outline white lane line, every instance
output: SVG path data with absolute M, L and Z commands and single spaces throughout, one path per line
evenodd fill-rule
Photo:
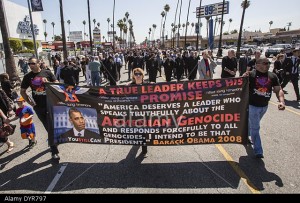
M 66 163 L 67 164 L 63 164 L 60 169 L 57 173 L 53 180 L 52 180 L 51 184 L 50 184 L 45 192 L 45 194 L 50 194 L 54 188 L 61 177 L 68 164 Z
M 11 180 L 8 181 L 4 183 L 5 184 L 0 185 L 0 187 L 2 187 L 11 181 Z

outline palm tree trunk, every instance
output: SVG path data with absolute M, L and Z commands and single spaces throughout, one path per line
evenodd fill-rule
M 244 20 L 245 13 L 247 2 L 247 0 L 244 0 L 244 3 L 242 16 L 241 21 L 239 34 L 238 38 L 237 51 L 236 56 L 238 60 L 240 57 L 240 52 L 241 42 L 242 32 Z
M 223 25 L 224 11 L 225 4 L 225 0 L 223 0 L 222 11 L 221 23 L 220 27 L 221 25 L 220 32 L 220 36 L 219 41 L 218 52 L 217 56 L 222 56 L 222 51 L 221 47 L 222 43 L 222 39 Z
M 8 33 L 6 21 L 6 17 L 4 11 L 4 7 L 3 0 L 0 0 L 0 24 L 3 42 L 5 57 L 6 72 L 7 72 L 9 76 L 11 81 L 20 81 L 20 79 L 17 74 L 16 67 L 12 52 L 10 47 Z
M 179 29 L 180 31 L 180 26 L 179 27 L 178 25 L 177 39 L 177 43 L 176 47 L 179 47 L 179 42 L 180 36 Z M 179 20 L 179 25 L 181 24 L 181 16 L 182 4 L 182 0 L 181 0 L 180 5 Z
M 191 0 L 189 0 L 188 12 L 187 16 L 186 25 L 185 38 L 184 44 L 184 48 L 186 48 L 187 34 L 188 24 L 188 20 L 189 16 L 190 6 Z
M 66 43 L 65 30 L 64 22 L 63 7 L 62 0 L 59 0 L 60 6 L 60 12 L 61 24 L 62 34 L 63 48 L 63 52 L 64 60 L 66 60 L 68 56 Z
M 88 16 L 89 30 L 90 40 L 89 38 L 90 44 L 90 52 L 93 56 L 93 46 L 92 39 L 91 24 L 90 9 L 90 4 L 89 0 L 87 0 L 88 10 Z M 94 24 L 95 26 L 95 23 Z
M 115 0 L 114 1 L 113 6 L 113 51 L 115 51 L 115 37 L 114 30 L 115 24 L 114 23 L 115 23 L 114 19 L 115 15 Z

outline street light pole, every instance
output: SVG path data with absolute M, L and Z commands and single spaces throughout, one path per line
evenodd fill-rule
M 221 47 L 222 41 L 223 24 L 224 10 L 225 4 L 225 0 L 223 0 L 222 11 L 221 23 L 220 27 L 221 25 L 220 34 L 219 43 L 217 56 L 220 56 L 218 57 L 222 56 L 222 51 Z
M 114 0 L 113 7 L 113 50 L 115 53 L 115 33 L 114 29 L 115 25 L 114 23 L 115 23 L 114 19 L 115 11 L 115 0 Z

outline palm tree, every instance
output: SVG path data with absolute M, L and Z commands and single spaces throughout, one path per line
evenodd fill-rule
M 286 25 L 288 26 L 288 30 L 289 32 L 291 25 L 292 27 L 292 22 L 290 22 Z
M 161 41 L 162 40 L 163 30 L 162 32 L 163 21 L 165 14 L 165 13 L 163 10 L 161 13 L 162 18 L 161 21 L 160 35 L 160 37 Z
M 11 81 L 20 81 L 19 76 L 18 78 L 16 66 L 9 42 L 9 38 L 6 18 L 4 11 L 3 0 L 0 0 L 0 25 L 2 36 L 4 52 L 5 56 L 6 72 L 8 74 Z
M 231 17 L 229 20 L 228 32 L 229 34 L 231 22 L 233 21 Z
M 54 33 L 54 29 L 55 23 L 53 21 L 51 24 L 53 28 L 53 37 L 52 38 L 54 42 L 55 37 Z
M 155 24 L 152 25 L 153 30 L 152 35 L 152 39 L 155 40 L 155 32 L 157 25 Z
M 122 31 L 124 27 L 125 24 L 124 23 L 122 19 L 119 19 L 117 23 L 118 28 L 119 26 L 120 32 L 120 37 L 122 40 Z M 121 41 L 121 43 L 122 43 L 122 42 Z
M 177 34 L 177 38 L 176 47 L 179 47 L 179 43 L 180 35 L 179 31 L 181 26 L 180 27 L 181 23 L 181 18 L 182 4 L 182 0 L 180 2 L 180 8 L 179 15 L 178 20 L 179 18 L 178 23 Z
M 70 36 L 70 25 L 71 21 L 69 19 L 67 22 L 69 30 L 69 38 Z
M 126 11 L 125 15 L 127 22 L 126 24 L 127 30 L 129 26 L 128 25 L 128 19 L 129 21 L 128 17 L 129 19 L 129 13 L 127 12 Z M 126 43 L 127 41 L 128 42 L 128 35 L 126 31 Z M 127 48 L 128 47 L 128 43 L 127 44 Z M 130 31 L 129 34 L 130 36 Z
M 84 42 L 85 40 L 86 33 L 85 30 L 86 21 L 85 20 L 82 22 L 84 26 Z
M 110 18 L 107 18 L 108 26 L 107 39 L 108 41 L 109 39 L 109 28 Z
M 169 13 L 170 7 L 167 3 L 164 7 L 165 14 L 165 18 L 163 26 L 163 48 L 164 46 L 164 40 L 165 36 L 164 38 L 165 27 L 166 19 L 168 11 Z
M 187 15 L 186 25 L 185 38 L 184 47 L 186 47 L 187 35 L 187 31 L 189 24 L 188 20 L 189 16 L 190 8 L 191 0 L 189 0 L 188 10 Z
M 98 28 L 100 28 L 100 22 L 98 22 L 97 25 Z
M 273 21 L 270 21 L 269 24 L 270 24 L 269 29 L 270 30 L 273 23 Z
M 64 20 L 63 9 L 63 5 L 62 0 L 59 0 L 60 10 L 61 27 L 62 34 L 63 50 L 63 54 L 64 60 L 66 60 L 68 56 L 67 50 L 66 39 L 65 31 Z
M 182 31 L 182 35 L 183 37 L 184 33 L 185 24 L 182 24 L 182 29 L 183 27 Z
M 94 28 L 95 28 L 96 20 L 97 19 L 93 19 Z
M 192 35 L 192 31 L 195 25 L 194 21 L 192 24 L 191 22 L 191 28 L 190 35 Z
M 43 19 L 43 23 L 45 24 L 45 31 L 44 31 L 45 41 L 48 41 L 46 39 L 47 35 L 45 33 L 47 33 L 46 28 L 47 20 L 45 19 Z
M 243 28 L 244 19 L 245 15 L 245 11 L 250 5 L 250 1 L 246 0 L 244 0 L 241 4 L 242 9 L 243 7 L 243 11 L 241 21 L 239 33 L 237 48 L 237 53 L 236 55 L 238 59 L 240 58 L 240 54 L 241 40 Z

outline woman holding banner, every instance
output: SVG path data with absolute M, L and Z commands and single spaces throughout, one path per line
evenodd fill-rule
M 132 77 L 132 81 L 131 85 L 142 85 L 144 82 L 144 71 L 140 68 L 135 68 L 133 71 Z M 147 158 L 148 157 L 147 152 L 147 146 L 145 145 L 146 146 L 142 146 L 142 153 L 144 158 Z M 144 144 L 146 144 L 145 142 Z

